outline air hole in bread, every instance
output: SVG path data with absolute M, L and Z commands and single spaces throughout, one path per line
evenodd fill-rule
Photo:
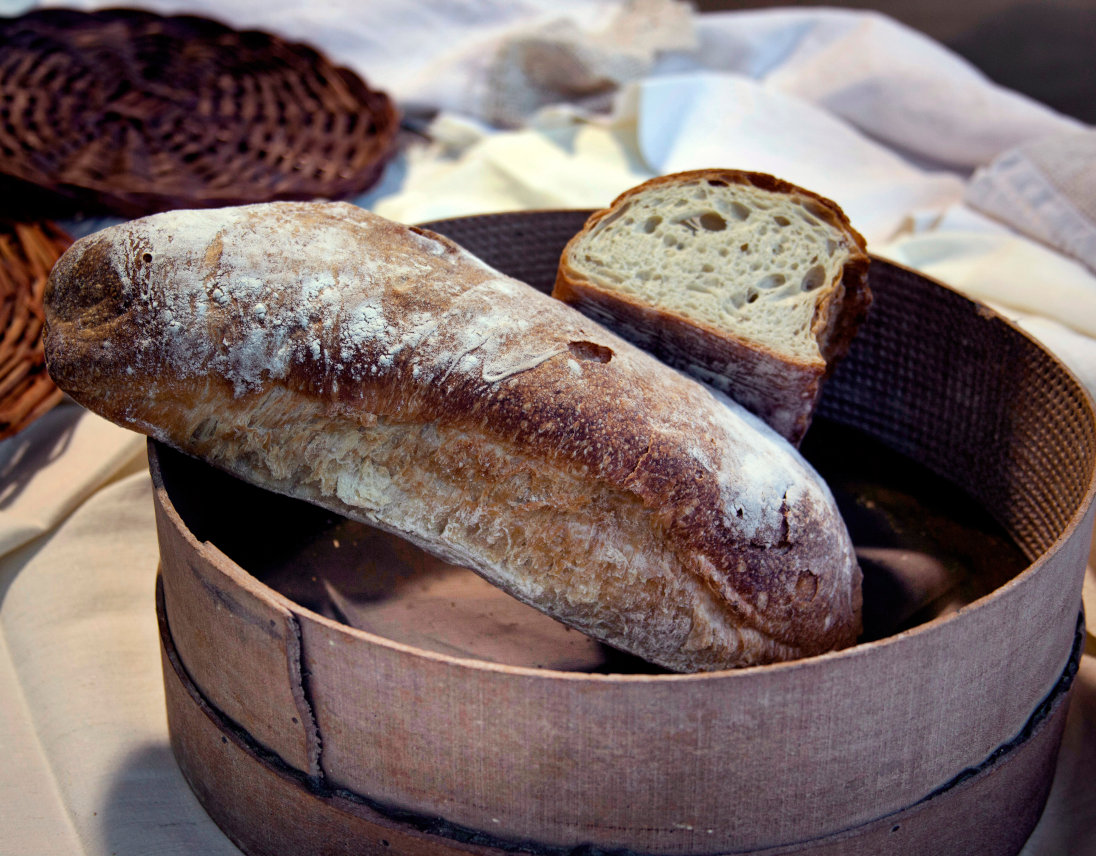
M 568 344 L 568 348 L 572 355 L 580 360 L 607 363 L 612 359 L 613 352 L 610 348 L 590 341 L 573 341 Z
M 763 290 L 767 290 L 778 287 L 785 284 L 787 278 L 782 274 L 781 273 L 770 274 L 764 277 L 757 283 L 757 287 Z
M 715 187 L 728 187 L 729 185 L 727 181 L 718 179 L 707 179 L 707 185 Z
M 722 216 L 713 211 L 708 211 L 703 214 L 690 217 L 677 221 L 677 224 L 683 226 L 695 235 L 702 230 L 706 231 L 715 232 L 724 231 L 727 227 L 727 222 Z
M 648 234 L 653 233 L 663 221 L 661 217 L 656 215 L 647 218 L 643 225 L 643 231 Z
M 775 223 L 779 226 L 783 228 L 789 226 L 791 222 L 788 218 L 782 215 L 778 215 L 773 218 Z
M 707 231 L 716 232 L 725 230 L 727 227 L 727 222 L 722 216 L 715 212 L 707 212 L 700 216 L 699 221 L 700 226 Z
M 602 219 L 598 226 L 598 230 L 603 230 L 619 219 L 628 211 L 631 206 L 626 204 L 619 209 L 612 212 L 609 215 Z M 630 219 L 626 222 L 630 225 L 632 221 Z
M 151 262 L 153 260 L 153 256 L 151 253 L 145 252 L 142 257 L 143 261 L 147 263 Z
M 733 201 L 729 206 L 729 213 L 736 219 L 740 221 L 745 221 L 750 215 L 750 209 L 746 206 L 739 202 Z
M 807 211 L 824 222 L 832 222 L 833 216 L 827 208 L 817 201 L 810 199 L 802 199 L 802 207 Z
M 820 265 L 815 265 L 808 270 L 803 277 L 801 284 L 802 291 L 807 292 L 821 287 L 825 281 L 825 269 Z

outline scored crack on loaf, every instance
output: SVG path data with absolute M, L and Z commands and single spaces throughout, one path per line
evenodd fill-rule
M 620 195 L 607 209 L 594 213 L 562 252 L 554 295 L 674 366 L 732 396 L 797 446 L 809 426 L 827 374 L 847 349 L 870 304 L 865 244 L 836 203 L 767 174 L 730 170 L 707 169 L 657 177 Z
M 260 485 L 401 535 L 447 560 L 468 566 L 521 600 L 607 643 L 677 671 L 706 670 L 795 658 L 849 645 L 860 631 L 860 575 L 848 535 L 825 484 L 791 447 L 752 417 L 562 304 L 492 269 L 444 237 L 385 220 L 346 203 L 277 203 L 209 211 L 175 211 L 116 226 L 79 241 L 55 266 L 47 296 L 47 363 L 56 382 L 86 407 Z

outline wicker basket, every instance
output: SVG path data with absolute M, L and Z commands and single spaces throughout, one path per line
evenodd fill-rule
M 42 300 L 49 272 L 56 260 L 71 242 L 71 238 L 52 223 L 0 223 L 0 440 L 13 435 L 58 403 L 64 395 L 55 386 L 46 372 L 42 338 L 44 318 Z
M 47 9 L 0 20 L 0 179 L 0 213 L 24 217 L 28 206 L 57 206 L 130 217 L 180 207 L 207 207 L 285 199 L 340 198 L 364 191 L 378 179 L 395 142 L 399 121 L 392 101 L 345 68 L 336 67 L 316 51 L 263 32 L 234 30 L 211 20 L 189 16 L 164 17 L 135 10 L 117 9 L 89 13 Z

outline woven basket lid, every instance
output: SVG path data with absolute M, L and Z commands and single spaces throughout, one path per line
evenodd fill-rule
M 85 210 L 135 216 L 178 207 L 209 207 L 284 199 L 339 198 L 362 192 L 377 180 L 394 145 L 399 117 L 390 98 L 304 44 L 292 44 L 265 32 L 234 30 L 214 21 L 192 16 L 165 17 L 137 10 L 115 9 L 89 13 L 66 10 L 43 10 L 0 20 L 0 178 L 21 192 L 0 195 L 2 209 L 62 199 Z

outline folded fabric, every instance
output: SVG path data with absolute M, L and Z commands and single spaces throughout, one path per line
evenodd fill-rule
M 158 555 L 149 475 L 146 469 L 97 492 L 59 525 L 39 548 L 22 557 L 0 556 L 4 595 L 0 605 L 0 652 L 8 660 L 0 665 L 0 698 L 23 698 L 36 742 L 20 749 L 21 768 L 0 767 L 0 791 L 4 804 L 1 852 L 88 855 L 137 854 L 230 856 L 239 852 L 204 813 L 179 770 L 168 741 L 154 599 Z M 6 717 L 18 718 L 18 712 L 4 705 Z
M 111 424 L 72 403 L 62 403 L 18 434 L 0 443 L 0 556 L 10 553 L 51 530 L 86 499 L 115 479 L 145 467 L 144 438 Z
M 560 19 L 503 40 L 488 68 L 483 113 L 487 120 L 499 126 L 519 126 L 541 107 L 559 102 L 595 104 L 627 81 L 638 79 L 650 71 L 660 53 L 675 50 L 688 51 L 696 47 L 692 10 L 676 0 L 633 0 L 624 4 L 603 30 L 582 30 L 573 20 Z
M 1091 393 L 1096 397 L 1096 276 L 1084 266 L 980 214 L 960 202 L 921 229 L 897 236 L 895 240 L 874 247 L 876 253 L 934 278 L 972 298 L 989 304 L 1043 343 L 1072 370 Z
M 937 278 L 977 299 L 1000 306 L 1006 306 L 1019 313 L 1044 316 L 1096 341 L 1096 276 L 1083 265 L 960 203 L 949 207 L 925 229 L 902 234 L 892 241 L 874 248 L 879 253 Z
M 1096 273 L 1096 128 L 1046 136 L 1009 150 L 975 173 L 965 192 L 965 200 L 970 205 L 1023 233 L 1077 259 Z
M 464 215 L 517 210 L 603 207 L 622 191 L 649 178 L 653 173 L 635 156 L 633 135 L 627 126 L 588 120 L 568 113 L 542 112 L 534 123 L 519 130 L 499 132 L 469 123 L 458 116 L 442 113 L 431 127 L 432 146 L 407 153 L 403 166 L 406 171 L 400 187 L 389 195 L 360 198 L 357 202 L 392 220 L 413 223 Z
M 564 22 L 580 34 L 604 31 L 625 4 L 624 0 L 519 0 L 478 0 L 473 4 L 448 0 L 418 0 L 412 5 L 403 0 L 328 0 L 322 3 L 305 3 L 298 0 L 189 0 L 184 5 L 176 0 L 129 0 L 125 5 L 164 14 L 190 14 L 210 17 L 241 29 L 256 28 L 310 44 L 393 96 L 400 106 L 421 105 L 482 117 L 486 84 L 492 62 L 507 41 Z M 94 9 L 120 5 L 112 0 L 47 0 L 33 5 Z
M 603 208 L 619 193 L 654 175 L 717 166 L 773 173 L 836 200 L 871 244 L 891 239 L 914 211 L 940 213 L 962 197 L 963 181 L 950 173 L 922 171 L 817 107 L 740 75 L 702 72 L 649 77 L 624 86 L 609 117 L 591 115 L 573 108 L 542 111 L 520 130 L 500 132 L 485 126 L 472 131 L 459 118 L 444 113 L 430 130 L 435 146 L 407 154 L 407 171 L 395 193 L 368 201 L 382 215 L 409 222 L 488 211 L 562 207 Z M 453 146 L 454 128 L 460 132 L 460 142 Z
M 919 169 L 831 114 L 806 101 L 737 74 L 698 72 L 649 78 L 634 87 L 630 96 L 635 102 L 637 146 L 645 162 L 655 174 L 715 166 L 738 168 L 771 173 L 827 196 L 840 204 L 870 244 L 891 238 L 913 211 L 928 209 L 940 211 L 961 197 L 963 181 L 954 174 Z
M 966 171 L 1023 142 L 1081 127 L 1080 123 L 1018 93 L 996 85 L 970 63 L 941 44 L 883 14 L 849 9 L 779 9 L 702 16 L 699 28 L 701 43 L 714 47 L 702 55 L 705 67 L 746 73 L 783 92 L 807 100 L 895 150 L 923 162 L 933 162 Z

